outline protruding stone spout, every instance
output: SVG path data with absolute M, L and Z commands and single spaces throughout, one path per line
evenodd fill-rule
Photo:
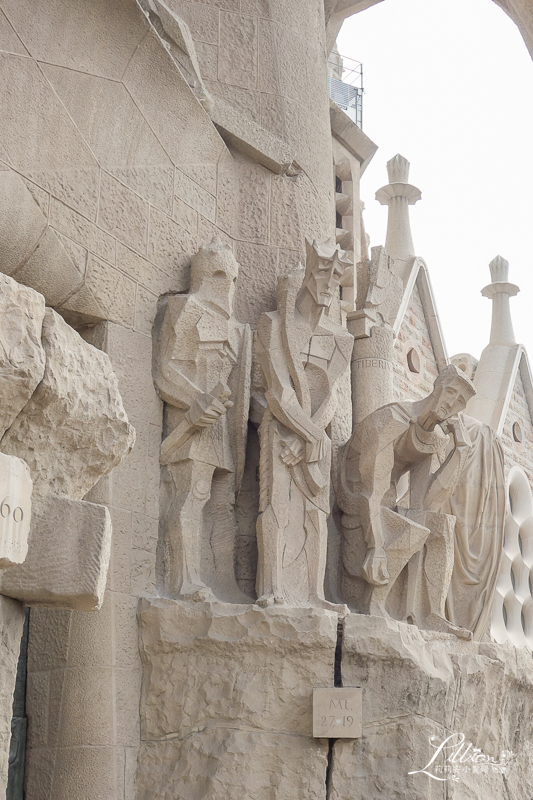
M 376 199 L 383 205 L 389 205 L 387 233 L 385 247 L 393 258 L 405 260 L 415 257 L 415 251 L 411 232 L 408 206 L 413 205 L 422 198 L 420 190 L 408 183 L 409 168 L 411 164 L 402 156 L 398 154 L 387 163 L 389 184 L 376 191 Z

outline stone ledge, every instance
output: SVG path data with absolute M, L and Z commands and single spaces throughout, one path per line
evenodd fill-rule
M 253 161 L 261 164 L 276 174 L 284 174 L 288 172 L 294 160 L 295 154 L 291 152 L 287 144 L 270 133 L 260 125 L 248 118 L 224 101 L 217 99 L 214 109 L 210 113 L 211 118 L 225 142 L 230 146 L 247 156 Z
M 340 143 L 344 145 L 361 163 L 361 176 L 366 168 L 377 151 L 378 147 L 351 119 L 345 112 L 340 109 L 334 101 L 330 99 L 330 119 L 332 135 L 336 137 Z

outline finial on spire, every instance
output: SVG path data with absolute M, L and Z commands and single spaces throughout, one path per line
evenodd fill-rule
M 389 205 L 387 233 L 385 246 L 388 252 L 393 258 L 405 260 L 416 257 L 411 233 L 408 206 L 413 205 L 422 197 L 419 189 L 408 183 L 408 179 L 410 163 L 402 155 L 398 154 L 387 163 L 389 184 L 376 191 L 376 199 L 383 205 Z
M 489 264 L 492 282 L 481 291 L 482 295 L 491 299 L 493 303 L 490 341 L 490 345 L 511 345 L 516 343 L 511 317 L 509 299 L 520 291 L 518 286 L 508 282 L 509 263 L 499 255 Z
M 398 154 L 386 163 L 387 168 L 389 183 L 407 183 L 408 181 L 410 165 L 406 158 L 399 154 Z
M 508 281 L 509 267 L 509 262 L 499 255 L 490 262 L 489 266 L 492 282 L 503 282 Z

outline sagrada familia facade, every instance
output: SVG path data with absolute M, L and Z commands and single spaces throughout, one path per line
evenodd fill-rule
M 0 795 L 8 800 L 401 800 L 531 800 L 533 777 L 533 379 L 526 351 L 513 333 L 509 263 L 496 255 L 483 294 L 492 304 L 492 323 L 482 355 L 447 354 L 430 280 L 431 266 L 416 254 L 408 208 L 422 198 L 402 154 L 389 159 L 387 182 L 375 195 L 389 209 L 386 241 L 369 250 L 358 185 L 378 147 L 328 95 L 328 61 L 343 20 L 383 0 L 3 0 L 0 4 L 0 353 Z M 533 0 L 495 0 L 519 27 L 533 55 Z

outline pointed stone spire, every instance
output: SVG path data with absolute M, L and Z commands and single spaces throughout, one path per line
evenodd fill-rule
M 520 290 L 518 286 L 508 282 L 509 263 L 499 255 L 489 265 L 492 279 L 492 283 L 483 288 L 482 295 L 491 299 L 493 303 L 492 310 L 492 318 L 490 340 L 490 345 L 509 345 L 516 344 L 510 310 L 509 298 L 517 295 Z
M 416 257 L 411 232 L 408 206 L 413 205 L 422 198 L 420 190 L 408 183 L 409 168 L 410 164 L 404 157 L 398 154 L 387 163 L 389 184 L 376 191 L 376 199 L 383 205 L 389 205 L 387 233 L 385 247 L 388 252 L 393 258 L 405 260 Z

